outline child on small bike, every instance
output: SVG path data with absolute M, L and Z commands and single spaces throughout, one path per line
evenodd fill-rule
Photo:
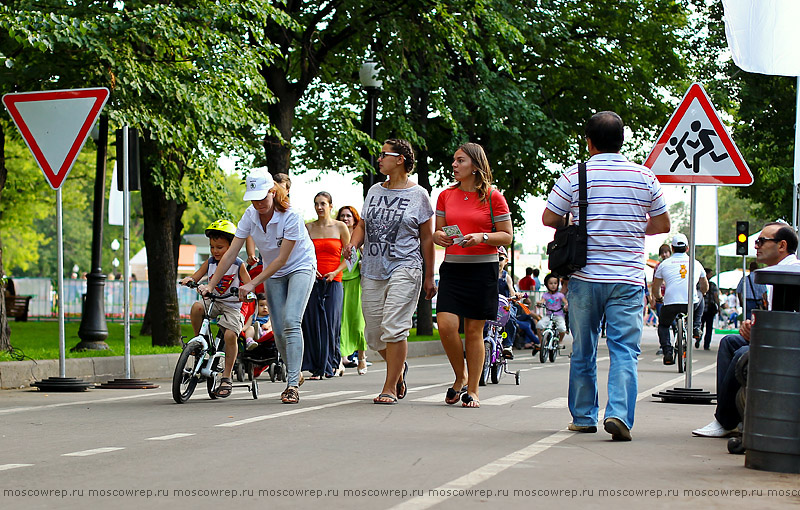
M 272 337 L 272 327 L 269 314 L 268 302 L 265 293 L 259 293 L 256 295 L 258 312 L 249 326 L 245 327 L 245 348 L 249 351 L 254 349 L 258 346 L 260 342 L 268 340 Z
M 219 327 L 224 329 L 225 365 L 220 383 L 215 393 L 218 398 L 228 397 L 232 391 L 232 370 L 238 353 L 237 338 L 244 325 L 245 315 L 242 304 L 236 295 L 220 300 L 215 301 L 211 318 L 217 318 Z M 204 234 L 208 237 L 211 255 L 193 275 L 184 278 L 179 282 L 184 285 L 191 281 L 198 282 L 206 276 L 210 279 L 216 270 L 218 262 L 228 250 L 236 232 L 236 226 L 228 220 L 216 220 L 207 227 Z M 237 257 L 235 263 L 231 265 L 216 287 L 211 291 L 217 296 L 228 293 L 231 287 L 238 287 L 251 281 L 242 260 Z M 199 334 L 206 308 L 198 301 L 192 305 L 190 316 L 195 335 Z
M 550 315 L 555 323 L 559 334 L 559 341 L 563 343 L 563 338 L 566 332 L 565 312 L 568 308 L 568 303 L 565 295 L 558 290 L 559 284 L 559 279 L 554 274 L 550 273 L 545 277 L 545 283 L 547 290 L 536 305 L 545 307 L 545 312 L 542 318 L 536 325 L 540 339 L 544 330 L 550 327 L 551 322 Z

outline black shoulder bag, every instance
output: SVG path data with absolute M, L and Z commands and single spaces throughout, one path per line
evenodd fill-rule
M 550 271 L 560 276 L 567 276 L 580 269 L 586 265 L 587 249 L 587 208 L 588 204 L 587 189 L 586 164 L 581 162 L 578 167 L 579 171 L 579 225 L 570 224 L 570 212 L 565 215 L 565 226 L 557 228 L 553 241 L 547 245 L 548 265 Z

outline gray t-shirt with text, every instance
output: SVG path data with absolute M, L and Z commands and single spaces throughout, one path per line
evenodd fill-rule
M 362 215 L 365 225 L 365 235 L 361 272 L 362 276 L 376 280 L 388 280 L 394 270 L 400 267 L 422 268 L 422 255 L 420 249 L 419 226 L 431 219 L 434 214 L 427 192 L 419 184 L 405 189 L 386 189 L 380 183 L 371 187 L 365 199 Z

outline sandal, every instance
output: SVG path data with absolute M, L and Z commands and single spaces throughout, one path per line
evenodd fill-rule
M 465 385 L 458 391 L 451 387 L 447 389 L 445 401 L 447 405 L 453 405 L 458 402 L 461 398 L 463 394 L 467 392 L 467 386 Z
M 396 386 L 397 396 L 398 399 L 402 399 L 406 396 L 407 390 L 406 378 L 409 366 L 407 362 L 404 362 L 404 371 L 403 369 L 402 379 L 398 382 Z
M 290 386 L 285 389 L 281 395 L 281 399 L 282 403 L 287 404 L 295 404 L 299 403 L 299 396 L 298 387 Z
M 363 360 L 359 360 L 358 365 L 358 375 L 365 375 L 367 372 L 367 368 L 366 361 L 365 359 Z
M 377 397 L 373 399 L 373 403 L 377 404 L 392 405 L 397 403 L 397 397 L 391 394 L 381 393 Z
M 228 378 L 221 378 L 220 383 L 215 392 L 215 396 L 218 398 L 227 398 L 232 392 L 232 379 Z
M 480 408 L 480 402 L 476 399 L 467 393 L 464 393 L 461 398 L 462 402 L 462 408 Z

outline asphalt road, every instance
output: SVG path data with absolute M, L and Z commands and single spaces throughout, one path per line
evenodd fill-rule
M 502 507 L 579 505 L 584 508 L 614 505 L 630 508 L 696 505 L 713 508 L 794 507 L 800 503 L 800 476 L 744 469 L 744 457 L 727 454 L 725 439 L 692 438 L 690 431 L 711 421 L 714 406 L 666 404 L 649 396 L 655 391 L 684 385 L 675 367 L 664 367 L 656 355 L 655 330 L 645 331 L 636 422 L 631 443 L 612 442 L 607 433 L 577 434 L 565 430 L 571 418 L 565 406 L 569 359 L 565 356 L 545 365 L 521 350 L 510 366 L 522 373 L 519 387 L 509 376 L 482 389 L 480 410 L 444 405 L 443 398 L 453 376 L 444 356 L 410 359 L 409 395 L 396 406 L 374 405 L 371 400 L 383 384 L 383 363 L 375 363 L 364 377 L 351 370 L 342 378 L 307 382 L 301 389 L 301 404 L 294 406 L 279 403 L 280 383 L 260 382 L 260 398 L 254 401 L 246 389 L 236 388 L 230 399 L 211 401 L 200 386 L 186 405 L 173 404 L 167 380 L 156 390 L 96 390 L 75 394 L 42 393 L 37 390 L 11 390 L 0 392 L 0 508 L 19 508 L 173 508 L 266 505 L 270 508 L 461 509 L 497 504 Z M 695 353 L 694 386 L 714 390 L 715 351 Z M 609 361 L 603 346 L 598 359 L 601 410 L 605 403 L 605 384 Z

